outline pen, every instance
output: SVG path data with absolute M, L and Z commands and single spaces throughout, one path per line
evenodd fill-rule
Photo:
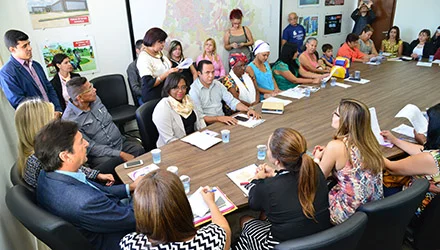
M 213 189 L 206 191 L 209 192 L 216 192 L 218 190 L 214 188 Z

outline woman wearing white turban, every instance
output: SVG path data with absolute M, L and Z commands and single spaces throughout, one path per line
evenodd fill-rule
M 267 60 L 270 54 L 270 48 L 269 44 L 261 40 L 257 40 L 255 43 L 255 47 L 253 51 L 255 55 L 255 59 L 247 67 L 246 71 L 252 78 L 256 80 L 259 92 L 260 92 L 260 100 L 273 96 L 277 95 L 280 91 L 276 82 L 273 77 L 271 69 Z

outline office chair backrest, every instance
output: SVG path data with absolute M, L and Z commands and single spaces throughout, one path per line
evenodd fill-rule
M 412 52 L 410 46 L 411 45 L 407 42 L 403 41 L 402 46 L 403 50 L 402 48 L 402 55 L 405 56 L 411 56 Z
M 152 119 L 152 115 L 155 108 L 157 104 L 161 99 L 155 99 L 157 100 L 152 100 L 145 103 L 139 107 L 136 111 L 136 118 L 140 134 L 145 151 L 145 152 L 149 152 L 151 150 L 157 148 L 156 143 L 159 136 L 157 129 Z
M 21 185 L 16 185 L 8 190 L 6 196 L 6 203 L 9 210 L 29 231 L 53 250 L 74 250 L 78 249 L 87 250 L 92 250 L 92 246 L 89 242 L 73 225 L 62 219 L 49 213 L 36 205 L 35 195 Z
M 280 250 L 347 250 L 356 248 L 357 244 L 363 233 L 367 223 L 367 215 L 362 212 L 357 212 L 344 222 L 331 228 L 325 230 L 321 232 L 311 235 L 283 242 L 274 248 Z
M 106 75 L 95 78 L 89 81 L 95 86 L 97 93 L 105 107 L 109 110 L 119 106 L 128 104 L 128 96 L 125 82 L 124 77 L 120 74 L 112 74 L 110 75 Z
M 421 203 L 424 198 L 429 186 L 429 182 L 425 179 L 416 179 L 409 188 L 396 194 L 387 197 L 381 200 L 367 203 L 359 207 L 358 210 L 367 214 L 368 218 L 367 226 L 363 235 L 360 241 L 357 249 L 377 249 L 400 250 L 402 247 L 404 236 L 406 229 L 417 208 Z
M 13 185 L 20 185 L 24 187 L 30 191 L 34 194 L 35 194 L 35 189 L 24 181 L 18 168 L 17 163 L 14 163 L 10 171 L 10 178 Z

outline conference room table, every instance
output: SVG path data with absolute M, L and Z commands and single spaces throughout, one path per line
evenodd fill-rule
M 307 98 L 295 99 L 279 96 L 277 98 L 292 100 L 285 108 L 284 114 L 261 114 L 265 122 L 254 128 L 249 128 L 238 125 L 229 126 L 221 123 L 213 124 L 205 128 L 218 133 L 224 129 L 230 130 L 230 142 L 217 144 L 205 151 L 180 140 L 175 141 L 160 148 L 162 158 L 161 163 L 157 164 L 161 169 L 165 169 L 169 166 L 178 166 L 178 175 L 188 175 L 191 179 L 191 193 L 201 186 L 218 186 L 239 208 L 247 205 L 248 199 L 240 189 L 225 174 L 252 164 L 259 164 L 265 162 L 257 160 L 257 145 L 266 144 L 269 137 L 276 128 L 289 127 L 298 131 L 306 138 L 308 150 L 312 151 L 315 145 L 326 145 L 333 137 L 335 129 L 331 127 L 332 114 L 342 98 L 353 98 L 361 101 L 370 107 L 375 107 L 381 130 L 389 130 L 403 123 L 411 125 L 406 119 L 394 117 L 406 104 L 413 104 L 419 107 L 422 111 L 440 102 L 440 68 L 438 64 L 434 64 L 430 67 L 416 66 L 416 61 L 398 62 L 385 61 L 380 65 L 370 65 L 359 63 L 352 63 L 350 70 L 350 74 L 359 69 L 362 78 L 370 80 L 368 84 L 351 83 L 338 78 L 338 82 L 349 84 L 351 88 L 345 88 L 327 85 Z M 391 160 L 403 156 L 404 152 L 395 147 L 391 148 L 382 147 L 383 155 Z M 133 181 L 126 174 L 141 167 L 125 169 L 122 164 L 115 169 L 118 175 L 125 184 Z M 151 152 L 135 158 L 143 160 L 145 166 L 152 163 Z M 261 103 L 254 107 L 260 113 Z

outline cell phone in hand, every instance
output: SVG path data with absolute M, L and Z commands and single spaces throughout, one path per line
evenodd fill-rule
M 126 169 L 135 167 L 143 165 L 143 161 L 141 160 L 135 160 L 137 161 L 132 161 L 124 163 L 124 168 Z
M 237 120 L 245 122 L 248 121 L 248 118 L 241 116 L 237 115 L 239 116 L 235 116 L 235 120 L 236 118 Z

